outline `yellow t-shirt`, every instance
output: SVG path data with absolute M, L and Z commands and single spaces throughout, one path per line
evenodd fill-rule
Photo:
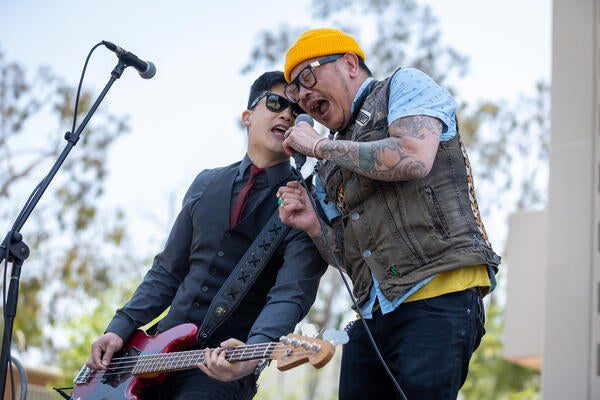
M 481 287 L 484 295 L 489 292 L 490 284 L 490 280 L 486 266 L 482 264 L 460 268 L 455 270 L 440 273 L 433 278 L 430 282 L 416 292 L 409 296 L 405 301 L 406 302 L 421 300 L 438 296 L 449 293 L 460 291 L 477 286 Z

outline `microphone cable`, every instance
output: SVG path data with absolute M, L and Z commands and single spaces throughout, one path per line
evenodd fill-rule
M 327 248 L 335 265 L 334 266 L 337 270 L 352 301 L 357 313 L 368 336 L 371 344 L 381 364 L 394 385 L 397 391 L 403 400 L 408 400 L 399 383 L 393 375 L 386 363 L 382 355 L 362 314 L 350 287 L 348 281 L 344 275 L 341 265 L 335 254 L 331 243 L 327 234 L 327 229 L 317 209 L 317 206 L 299 169 L 297 170 L 301 179 L 298 180 L 302 185 L 306 191 L 312 207 L 317 217 L 322 235 L 323 235 Z M 318 163 L 315 167 L 315 171 L 318 170 Z

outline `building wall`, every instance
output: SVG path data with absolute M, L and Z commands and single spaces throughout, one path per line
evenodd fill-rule
M 504 312 L 503 351 L 503 356 L 509 360 L 519 365 L 541 371 L 543 348 L 545 301 L 545 279 L 547 260 L 547 237 L 539 232 L 547 232 L 548 212 L 545 210 L 514 213 L 509 219 L 509 231 L 505 251 L 503 255 L 503 273 L 507 275 L 506 296 L 506 303 Z
M 57 381 L 61 376 L 60 372 L 57 368 L 49 366 L 33 367 L 22 367 L 25 374 L 26 374 L 27 390 L 25 397 L 21 392 L 21 371 L 14 365 L 13 370 L 15 392 L 13 397 L 10 373 L 7 376 L 7 382 L 6 380 L 4 399 L 19 399 L 24 398 L 31 400 L 53 400 L 61 397 L 53 390 L 48 386 L 50 382 Z
M 599 328 L 599 252 L 598 222 L 599 210 L 598 149 L 598 56 L 598 12 L 600 0 L 553 0 L 553 35 L 551 145 L 548 217 L 548 242 L 542 378 L 542 395 L 544 400 L 565 399 L 600 399 L 600 385 L 598 352 L 600 347 Z

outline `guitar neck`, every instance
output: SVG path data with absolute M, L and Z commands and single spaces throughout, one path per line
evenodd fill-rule
M 203 363 L 205 359 L 205 350 L 192 350 L 179 352 L 140 355 L 132 371 L 132 375 L 140 375 L 160 373 L 195 368 L 199 364 Z M 278 343 L 271 342 L 252 345 L 248 345 L 225 349 L 225 356 L 226 360 L 232 362 L 271 358 L 271 354 Z

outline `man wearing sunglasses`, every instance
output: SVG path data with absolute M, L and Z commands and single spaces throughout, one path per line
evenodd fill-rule
M 296 182 L 279 189 L 284 206 L 279 209 L 282 220 L 306 231 L 331 265 L 341 264 L 353 281 L 353 291 L 363 320 L 348 325 L 350 339 L 343 349 L 338 398 L 345 400 L 370 398 L 434 400 L 455 399 L 466 378 L 470 359 L 485 332 L 482 296 L 492 290 L 500 258 L 492 250 L 479 213 L 467 153 L 461 141 L 455 117 L 456 103 L 449 93 L 426 74 L 414 68 L 400 68 L 390 77 L 377 82 L 364 62 L 366 56 L 354 38 L 339 30 L 326 28 L 307 31 L 287 50 L 285 65 L 286 96 L 331 131 L 329 138 L 323 138 L 307 124 L 299 124 L 289 131 L 284 147 L 289 152 L 298 151 L 319 159 L 317 190 L 321 184 L 325 193 L 324 204 L 335 205 L 334 212 L 329 212 L 322 228 L 305 192 Z M 386 365 L 376 357 L 369 337 L 370 331 Z
M 142 393 L 142 398 L 177 399 L 251 399 L 256 392 L 258 360 L 229 363 L 222 349 L 241 345 L 273 342 L 293 331 L 307 313 L 315 298 L 320 278 L 325 271 L 326 265 L 308 235 L 297 229 L 282 230 L 273 252 L 259 268 L 260 260 L 246 258 L 245 253 L 266 230 L 261 229 L 277 217 L 277 189 L 288 181 L 299 179 L 282 147 L 284 134 L 293 124 L 296 106 L 283 96 L 285 80 L 282 71 L 273 71 L 262 74 L 251 86 L 247 109 L 241 113 L 241 122 L 247 129 L 248 140 L 247 153 L 242 160 L 228 166 L 202 171 L 187 191 L 181 209 L 162 252 L 157 255 L 152 266 L 130 300 L 116 312 L 104 335 L 93 343 L 87 366 L 95 370 L 106 369 L 115 352 L 121 349 L 136 329 L 152 321 L 169 307 L 168 312 L 157 325 L 158 333 L 187 322 L 192 322 L 202 327 L 206 317 L 211 319 L 213 309 L 221 324 L 209 334 L 199 330 L 197 348 L 205 349 L 205 363 L 194 369 L 169 373 L 164 383 L 150 387 Z M 211 301 L 222 292 L 228 302 L 249 278 L 252 267 L 262 269 L 240 302 L 228 310 L 227 306 L 211 308 Z M 230 287 L 226 280 L 230 274 L 236 279 Z M 234 269 L 240 260 L 242 269 Z

